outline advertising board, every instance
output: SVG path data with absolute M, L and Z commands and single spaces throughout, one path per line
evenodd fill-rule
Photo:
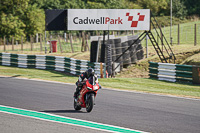
M 150 30 L 150 9 L 68 9 L 68 30 Z

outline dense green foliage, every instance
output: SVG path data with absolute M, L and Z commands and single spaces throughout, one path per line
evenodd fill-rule
M 9 37 L 13 36 L 19 40 L 21 36 L 25 37 L 30 35 L 34 35 L 37 33 L 43 33 L 45 25 L 45 17 L 44 10 L 47 9 L 127 9 L 151 9 L 152 13 L 157 16 L 169 16 L 170 12 L 170 0 L 0 0 L 0 37 L 4 36 Z M 188 15 L 200 15 L 200 0 L 173 0 L 173 14 L 175 17 L 183 19 Z
M 181 0 L 184 4 L 186 7 L 187 12 L 188 10 L 188 14 L 186 15 L 192 15 L 197 14 L 195 15 L 200 15 L 200 0 Z
M 183 19 L 187 14 L 187 11 L 185 6 L 184 3 L 179 0 L 174 0 L 173 3 L 173 8 L 172 6 L 173 10 L 173 13 L 175 17 Z
M 3 0 L 5 1 L 0 1 L 0 37 L 1 37 L 5 36 L 9 38 L 12 36 L 13 36 L 17 39 L 15 40 L 20 40 L 21 36 L 25 37 L 27 35 L 32 35 L 38 33 L 42 33 L 44 30 L 44 22 L 45 24 L 44 17 L 45 19 L 44 11 L 43 9 L 39 9 L 34 3 L 33 5 L 29 4 L 29 0 Z

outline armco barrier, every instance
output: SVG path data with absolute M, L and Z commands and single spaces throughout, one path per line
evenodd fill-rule
M 200 84 L 200 67 L 189 65 L 182 65 L 166 63 L 161 63 L 149 62 L 149 74 L 150 78 L 157 78 L 158 80 L 162 80 L 174 82 L 188 82 Z
M 84 60 L 79 60 L 71 58 L 64 57 L 58 56 L 54 56 L 38 55 L 34 55 L 16 54 L 4 53 L 0 53 L 0 65 L 11 66 L 15 67 L 28 68 L 44 69 L 48 70 L 52 70 L 61 71 L 73 74 L 74 75 L 79 75 L 90 67 L 94 69 L 98 77 L 106 77 L 106 68 L 105 64 L 101 63 L 92 63 L 88 61 Z

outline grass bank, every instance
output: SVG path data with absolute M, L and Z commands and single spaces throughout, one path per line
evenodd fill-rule
M 186 59 L 183 63 L 183 64 L 196 65 L 200 66 L 200 53 L 196 54 L 194 54 L 194 55 Z
M 169 95 L 183 96 L 188 97 L 199 98 L 200 100 L 200 86 L 194 85 L 182 84 L 159 81 L 146 78 L 110 78 L 108 79 L 99 79 L 100 84 L 105 88 L 112 88 L 128 90 L 140 91 L 145 92 L 162 94 Z M 19 77 L 23 77 L 31 79 L 39 79 L 53 81 L 57 81 L 67 83 L 74 83 L 76 82 L 78 78 L 74 76 L 68 75 L 64 73 L 53 71 L 45 70 L 29 69 L 10 67 L 4 66 L 0 66 L 0 75 L 3 76 Z

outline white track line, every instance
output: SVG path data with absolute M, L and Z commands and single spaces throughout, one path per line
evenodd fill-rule
M 132 131 L 136 132 L 147 133 L 147 132 L 136 130 L 128 128 L 116 126 L 107 124 L 100 123 L 91 121 L 84 120 L 75 118 L 67 117 L 53 114 L 42 112 L 35 111 L 31 110 L 18 108 L 9 106 L 1 105 L 0 106 L 5 107 L 16 109 L 20 110 L 24 110 L 27 111 L 40 113 L 49 115 L 50 116 L 54 116 L 62 118 L 66 118 L 68 119 L 80 121 L 88 123 L 92 123 L 94 124 L 106 126 L 120 128 L 118 129 L 123 129 Z M 114 132 L 116 133 L 116 131 L 111 131 L 103 129 L 93 127 L 85 126 L 77 124 L 74 124 L 62 122 L 51 120 L 49 120 L 45 119 L 32 116 L 25 115 L 21 114 L 14 113 L 3 111 L 0 110 L 0 112 L 9 114 L 13 114 L 14 115 L 26 117 L 40 120 L 52 122 L 64 124 L 76 126 L 87 128 L 97 130 L 109 132 Z

